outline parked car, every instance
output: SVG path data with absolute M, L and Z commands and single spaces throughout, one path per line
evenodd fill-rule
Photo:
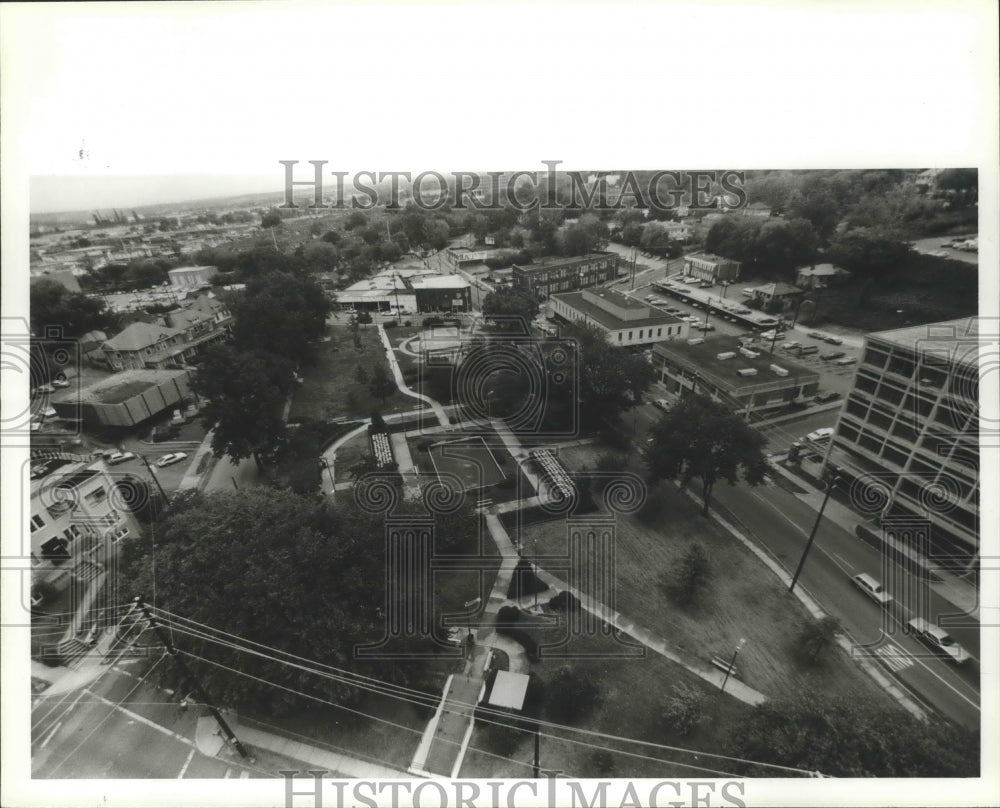
M 665 399 L 659 398 L 652 401 L 653 406 L 661 410 L 667 410 L 669 406 L 669 402 Z
M 871 576 L 865 573 L 861 573 L 852 578 L 853 584 L 865 594 L 883 607 L 891 603 L 893 599 L 880 583 Z
M 41 414 L 43 418 L 54 418 L 58 415 L 55 409 L 51 407 L 47 407 Z
M 814 402 L 822 404 L 838 399 L 840 397 L 840 393 L 833 391 L 827 391 L 814 396 Z
M 832 360 L 839 359 L 845 356 L 845 352 L 841 351 L 830 351 L 822 353 L 820 356 L 821 359 L 827 361 Z
M 34 392 L 39 393 L 49 394 L 54 392 L 55 388 L 50 384 L 45 384 L 36 388 Z
M 826 335 L 821 332 L 816 331 L 808 332 L 807 336 L 811 338 L 826 340 Z
M 857 362 L 857 358 L 848 356 L 836 360 L 836 364 L 840 366 L 845 366 L 853 364 Z
M 792 350 L 801 347 L 801 343 L 797 341 L 790 341 L 784 343 L 780 346 L 782 350 Z
M 914 618 L 907 623 L 911 634 L 937 652 L 942 653 L 958 665 L 968 661 L 970 655 L 944 629 L 921 618 Z
M 713 331 L 715 330 L 715 326 L 710 323 L 700 323 L 697 327 L 697 329 L 704 332 Z
M 814 443 L 824 443 L 830 440 L 834 433 L 834 428 L 830 427 L 825 427 L 812 431 L 805 436 L 807 440 Z
M 807 346 L 803 346 L 797 349 L 798 356 L 802 356 L 818 353 L 819 349 L 816 345 L 809 345 Z
M 70 381 L 63 379 L 56 379 L 51 382 L 51 386 L 54 388 L 66 388 L 70 387 Z
M 187 458 L 187 454 L 183 452 L 179 452 L 175 453 L 169 453 L 161 457 L 156 461 L 155 466 L 162 468 L 182 461 Z
M 843 345 L 843 340 L 837 337 L 833 336 L 824 336 L 822 339 L 827 343 L 833 345 Z
M 104 458 L 109 465 L 115 465 L 135 459 L 136 455 L 131 452 L 115 452 Z

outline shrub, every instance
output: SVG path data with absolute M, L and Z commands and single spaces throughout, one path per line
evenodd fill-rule
M 706 698 L 703 692 L 684 683 L 678 683 L 673 686 L 671 694 L 661 712 L 661 717 L 666 729 L 681 737 L 688 737 L 693 731 L 706 717 Z
M 552 610 L 560 612 L 575 613 L 579 611 L 580 607 L 580 603 L 578 598 L 570 592 L 566 591 L 561 591 L 548 601 L 548 605 Z
M 699 544 L 692 544 L 685 553 L 681 561 L 674 570 L 665 583 L 666 593 L 679 605 L 692 605 L 711 577 L 711 565 L 707 554 L 703 546 Z
M 514 600 L 529 596 L 535 593 L 547 590 L 550 586 L 536 576 L 532 564 L 526 559 L 522 558 L 518 562 L 508 588 L 507 597 Z
M 383 323 L 383 328 L 387 330 L 397 327 L 397 322 L 390 320 Z

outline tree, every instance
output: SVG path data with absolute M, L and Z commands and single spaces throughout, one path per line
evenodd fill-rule
M 217 640 L 193 636 L 187 631 L 175 632 L 174 641 L 208 691 L 227 706 L 262 709 L 274 715 L 315 707 L 315 702 L 297 693 L 349 705 L 366 697 L 364 691 L 329 677 L 310 675 L 275 658 L 281 653 L 395 682 L 429 689 L 433 682 L 424 666 L 395 664 L 381 658 L 365 663 L 353 651 L 358 644 L 377 642 L 385 631 L 384 613 L 387 596 L 393 608 L 400 608 L 384 585 L 386 565 L 383 517 L 358 509 L 350 497 L 337 498 L 336 507 L 325 498 L 286 491 L 226 491 L 189 495 L 176 499 L 166 520 L 158 526 L 156 543 L 129 542 L 122 555 L 123 578 L 136 594 L 153 592 L 154 569 L 158 608 L 270 648 L 267 657 L 242 653 Z M 421 640 L 414 640 L 414 649 L 431 650 Z
M 262 215 L 261 222 L 261 228 L 268 229 L 282 226 L 282 219 L 280 211 L 272 209 Z
M 735 724 L 729 738 L 728 754 L 755 761 L 796 767 L 837 777 L 978 777 L 980 755 L 978 734 L 945 720 L 920 721 L 899 709 L 853 695 L 847 698 L 811 693 L 784 700 L 770 700 L 753 708 L 748 716 Z M 761 769 L 748 764 L 744 769 L 748 774 L 761 775 Z
M 511 288 L 504 288 L 487 294 L 482 303 L 482 310 L 484 317 L 493 320 L 494 324 L 503 323 L 503 328 L 517 332 L 525 333 L 528 325 L 539 312 L 539 306 L 537 302 L 518 290 Z
M 234 318 L 233 329 L 234 340 L 241 349 L 278 354 L 296 363 L 313 358 L 313 342 L 323 335 L 331 305 L 320 287 L 309 279 L 282 272 L 273 272 L 250 281 L 243 295 L 236 299 L 232 306 Z
M 383 402 L 394 393 L 397 388 L 395 380 L 383 364 L 376 364 L 373 370 L 370 378 L 368 384 L 371 395 Z
M 650 475 L 654 479 L 675 479 L 686 485 L 696 477 L 701 480 L 703 504 L 702 514 L 708 516 L 712 488 L 721 478 L 733 485 L 740 479 L 752 486 L 762 482 L 766 471 L 766 462 L 763 452 L 765 438 L 722 404 L 700 394 L 690 394 L 679 398 L 651 429 L 651 443 L 643 453 Z
M 355 375 L 355 380 L 360 384 L 366 384 L 368 381 L 368 373 L 364 365 L 360 364 L 356 366 Z
M 859 279 L 865 280 L 870 279 L 883 282 L 891 279 L 903 269 L 912 251 L 910 247 L 892 231 L 870 228 L 858 228 L 836 236 L 831 242 L 827 254 L 833 263 L 857 275 Z
M 803 628 L 798 637 L 798 646 L 807 657 L 810 663 L 815 663 L 820 653 L 833 642 L 840 627 L 838 621 L 829 615 L 820 619 L 811 621 Z
M 695 543 L 690 546 L 666 582 L 666 588 L 668 595 L 680 605 L 692 605 L 711 578 L 711 565 L 707 553 L 702 545 Z
M 585 424 L 592 426 L 599 422 L 610 422 L 640 401 L 657 376 L 653 367 L 642 355 L 629 353 L 609 343 L 603 331 L 590 324 L 579 322 L 566 327 L 563 333 L 575 343 L 569 352 L 576 364 L 575 371 L 579 386 L 578 392 L 581 416 Z
M 688 737 L 706 717 L 706 698 L 703 691 L 683 682 L 679 682 L 671 687 L 671 694 L 668 698 L 661 712 L 661 719 L 665 730 L 680 737 Z
M 105 302 L 68 289 L 56 281 L 43 279 L 29 285 L 31 331 L 44 343 L 47 329 L 53 327 L 61 329 L 60 339 L 76 339 L 95 329 L 112 329 L 118 325 L 118 317 L 106 308 Z
M 271 353 L 247 351 L 228 344 L 217 344 L 205 351 L 198 373 L 191 384 L 196 394 L 207 400 L 202 403 L 201 415 L 206 425 L 213 428 L 212 450 L 216 457 L 226 455 L 236 462 L 252 455 L 260 468 L 266 465 L 285 438 L 284 406 L 294 384 L 293 367 L 289 360 Z

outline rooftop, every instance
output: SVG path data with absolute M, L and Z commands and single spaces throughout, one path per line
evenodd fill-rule
M 916 351 L 929 352 L 950 358 L 960 364 L 978 366 L 980 347 L 987 348 L 987 345 L 981 345 L 979 337 L 979 317 L 967 317 L 942 322 L 902 328 L 868 334 L 867 338 Z M 995 333 L 986 338 L 996 341 Z
M 811 276 L 825 276 L 846 273 L 847 271 L 830 263 L 825 263 L 797 269 L 798 275 Z
M 457 275 L 444 275 L 440 276 L 435 276 L 415 277 L 410 282 L 413 289 L 447 289 L 466 288 L 471 285 L 463 278 Z
M 700 260 L 718 264 L 737 263 L 732 259 L 726 258 L 715 254 L 698 252 L 685 256 L 685 259 Z
M 641 319 L 625 320 L 620 318 L 589 301 L 583 291 L 555 294 L 550 297 L 562 301 L 575 310 L 591 318 L 608 329 L 641 328 L 654 325 L 670 325 L 682 322 L 679 318 L 609 289 L 602 289 L 598 291 L 588 290 L 590 294 L 610 300 L 614 304 L 631 311 L 646 310 L 650 316 Z
M 115 351 L 139 351 L 163 341 L 179 335 L 184 335 L 181 330 L 159 325 L 153 325 L 142 322 L 134 322 L 105 343 L 104 348 Z
M 217 270 L 217 266 L 207 265 L 202 266 L 191 266 L 179 267 L 168 271 L 168 275 L 180 275 L 201 272 L 208 270 Z
M 747 357 L 740 353 L 739 339 L 735 337 L 708 337 L 702 344 L 690 345 L 685 342 L 658 343 L 653 349 L 654 356 L 665 358 L 714 382 L 724 389 L 743 389 L 780 382 L 800 384 L 819 379 L 819 374 L 793 362 L 790 358 L 778 352 L 772 354 L 761 350 L 756 358 Z M 769 368 L 773 363 L 788 371 L 788 376 L 780 376 Z M 758 374 L 746 377 L 739 375 L 738 370 L 753 368 Z M 720 353 L 736 353 L 732 359 L 717 359 Z
M 609 252 L 597 252 L 579 256 L 573 256 L 569 257 L 559 256 L 548 256 L 534 260 L 531 264 L 521 265 L 512 265 L 517 269 L 528 272 L 544 269 L 549 269 L 563 265 L 569 265 L 590 260 L 606 259 L 607 257 L 616 254 Z
M 176 377 L 189 375 L 187 370 L 127 370 L 96 382 L 80 390 L 79 394 L 81 403 L 107 404 L 119 404 L 144 392 L 151 387 L 155 387 Z
M 529 679 L 528 675 L 502 670 L 498 670 L 488 700 L 489 705 L 516 710 L 522 709 L 526 695 Z
M 766 284 L 753 288 L 753 292 L 758 292 L 765 295 L 774 296 L 784 296 L 794 294 L 802 294 L 803 290 L 795 286 L 782 282 Z

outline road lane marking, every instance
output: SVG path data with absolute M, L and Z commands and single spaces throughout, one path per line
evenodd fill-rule
M 39 748 L 44 749 L 48 744 L 51 740 L 60 727 L 62 726 L 63 722 L 60 720 L 55 724 L 47 735 L 41 743 Z
M 195 754 L 196 748 L 192 747 L 176 779 L 182 779 L 185 775 L 188 768 Z
M 888 645 L 877 648 L 875 652 L 888 667 L 896 672 L 900 672 L 908 668 L 913 666 L 914 662 L 912 657 L 900 648 L 890 643 Z
M 133 720 L 143 724 L 188 745 L 197 748 L 194 741 L 167 728 L 149 719 L 99 695 L 85 691 L 91 696 L 99 701 Z

